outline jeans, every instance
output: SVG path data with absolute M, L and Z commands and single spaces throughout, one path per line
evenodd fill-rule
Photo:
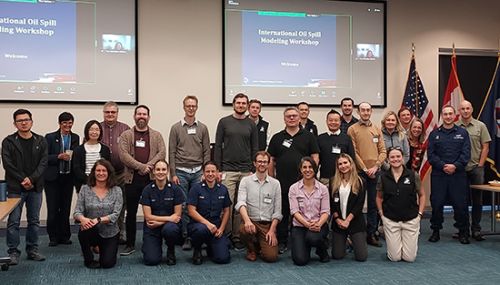
M 365 179 L 367 192 L 367 232 L 368 236 L 375 234 L 378 228 L 379 222 L 379 217 L 377 212 L 376 201 L 376 185 L 379 175 L 378 171 L 375 178 L 370 178 L 362 171 L 361 176 Z
M 190 221 L 187 211 L 187 204 L 186 204 L 190 188 L 195 184 L 201 181 L 202 169 L 194 173 L 190 173 L 177 169 L 176 170 L 176 175 L 178 178 L 180 183 L 179 185 L 184 193 L 185 202 L 183 203 L 182 226 L 182 234 L 187 237 L 187 225 Z
M 8 218 L 7 225 L 7 233 L 6 240 L 9 254 L 14 252 L 21 253 L 18 249 L 20 242 L 20 233 L 19 229 L 23 205 L 26 204 L 28 227 L 27 225 L 26 240 L 26 252 L 36 251 L 38 248 L 38 234 L 40 222 L 39 218 L 42 201 L 43 192 L 28 191 L 24 191 L 19 194 L 9 193 L 9 198 L 21 198 L 19 205 L 12 211 Z

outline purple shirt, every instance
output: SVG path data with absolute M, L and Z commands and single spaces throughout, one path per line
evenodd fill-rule
M 104 121 L 100 123 L 103 131 L 101 142 L 102 143 L 109 147 L 111 155 L 111 162 L 116 171 L 120 171 L 124 169 L 124 165 L 121 161 L 119 154 L 119 145 L 118 141 L 121 134 L 126 130 L 131 129 L 126 123 L 117 122 L 112 126 L 107 125 Z
M 290 212 L 292 216 L 298 212 L 308 221 L 318 221 L 322 213 L 330 213 L 330 201 L 328 192 L 328 188 L 317 180 L 315 180 L 314 189 L 312 193 L 308 194 L 305 189 L 303 180 L 301 179 L 290 187 L 289 194 Z M 304 226 L 294 218 L 292 225 L 302 227 Z

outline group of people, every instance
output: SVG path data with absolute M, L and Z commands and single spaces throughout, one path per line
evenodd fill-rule
M 432 234 L 428 241 L 438 242 L 443 221 L 443 206 L 450 200 L 454 209 L 459 242 L 467 244 L 471 235 L 477 241 L 483 240 L 480 227 L 481 209 L 481 192 L 470 192 L 469 183 L 482 184 L 490 136 L 484 124 L 472 118 L 472 105 L 467 101 L 462 102 L 458 111 L 461 119 L 456 123 L 456 112 L 450 105 L 442 108 L 443 125 L 429 133 L 429 144 L 425 145 L 426 132 L 423 122 L 406 108 L 384 114 L 380 128 L 371 121 L 372 107 L 365 101 L 356 106 L 360 119 L 353 117 L 354 101 L 345 97 L 341 102 L 342 114 L 332 109 L 326 116 L 327 132 L 319 135 L 316 124 L 309 118 L 309 106 L 305 101 L 283 111 L 285 128 L 271 137 L 268 132 L 269 125 L 260 114 L 261 102 L 240 93 L 233 98 L 233 113 L 219 120 L 212 151 L 207 126 L 197 119 L 198 99 L 192 95 L 183 99 L 184 118 L 172 126 L 168 139 L 168 154 L 162 134 L 149 126 L 150 110 L 145 104 L 134 108 L 134 127 L 118 121 L 119 106 L 112 101 L 103 105 L 103 122 L 92 120 L 85 125 L 83 144 L 72 130 L 74 116 L 66 111 L 58 117 L 59 129 L 43 137 L 31 131 L 32 115 L 28 110 L 19 109 L 12 115 L 17 131 L 2 141 L 2 159 L 10 197 L 21 197 L 21 202 L 9 216 L 7 226 L 7 246 L 12 266 L 19 262 L 19 230 L 22 207 L 26 204 L 28 225 L 26 236 L 27 259 L 43 261 L 45 257 L 38 251 L 39 216 L 44 188 L 47 204 L 47 229 L 50 247 L 72 243 L 69 220 L 73 189 L 77 189 L 78 197 L 73 217 L 80 226 L 78 237 L 86 266 L 90 268 L 115 266 L 120 243 L 125 245 L 119 255 L 126 256 L 135 253 L 137 210 L 141 203 L 144 215 L 142 253 L 145 265 L 156 265 L 162 261 L 162 243 L 167 244 L 166 261 L 168 265 L 176 264 L 175 246 L 180 244 L 183 250 L 193 250 L 192 264 L 202 264 L 204 247 L 209 258 L 216 263 L 230 263 L 230 249 L 247 250 L 246 259 L 254 262 L 258 256 L 266 262 L 273 262 L 290 247 L 294 264 L 304 265 L 309 262 L 312 247 L 321 262 L 345 257 L 347 245 L 352 246 L 355 260 L 366 261 L 368 254 L 367 245 L 381 246 L 379 236 L 385 236 L 388 258 L 393 261 L 414 261 L 417 254 L 419 231 L 426 200 L 418 172 L 426 154 L 433 168 L 431 178 Z M 468 205 L 472 193 L 472 223 L 469 222 Z M 366 220 L 362 209 L 367 200 Z M 94 259 L 94 253 L 99 253 L 99 261 Z

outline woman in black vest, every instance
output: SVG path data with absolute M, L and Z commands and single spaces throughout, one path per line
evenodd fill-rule
M 354 250 L 355 260 L 360 261 L 365 261 L 367 257 L 366 225 L 364 216 L 362 212 L 366 194 L 366 186 L 361 177 L 358 176 L 355 164 L 351 156 L 343 153 L 339 155 L 336 165 L 336 171 L 331 183 L 332 201 L 332 230 L 333 234 L 332 251 L 332 255 L 334 259 L 342 259 L 346 254 L 346 244 L 348 235 L 350 235 Z
M 398 261 L 403 260 L 409 262 L 413 262 L 416 258 L 418 247 L 418 239 L 420 231 L 420 221 L 425 205 L 425 192 L 421 186 L 421 182 L 418 174 L 413 171 L 406 168 L 403 163 L 403 153 L 401 149 L 397 147 L 388 149 L 388 160 L 390 165 L 390 169 L 382 173 L 377 184 L 377 195 L 376 204 L 384 225 L 384 231 L 387 247 L 387 256 L 392 261 Z

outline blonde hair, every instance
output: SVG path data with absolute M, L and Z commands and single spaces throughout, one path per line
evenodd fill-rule
M 426 131 L 424 123 L 420 118 L 416 117 L 411 121 L 409 129 L 408 138 L 410 139 L 413 137 L 411 133 L 412 126 L 417 122 L 421 124 L 422 128 L 422 132 L 418 138 L 418 142 L 421 143 L 423 143 L 425 140 Z
M 342 179 L 342 175 L 338 167 L 338 160 L 342 158 L 348 160 L 351 165 L 348 182 L 351 186 L 351 190 L 354 194 L 358 194 L 360 188 L 363 187 L 362 182 L 357 172 L 356 166 L 351 156 L 345 153 L 341 153 L 337 160 L 336 167 L 336 171 L 331 183 L 332 195 L 337 192 L 338 192 L 341 185 Z
M 396 121 L 396 126 L 395 130 L 398 132 L 398 136 L 400 140 L 403 140 L 404 138 L 404 131 L 400 123 L 400 121 L 398 115 L 393 111 L 390 111 L 386 112 L 381 122 L 382 129 L 385 129 L 385 122 L 389 116 L 393 115 L 395 117 Z

